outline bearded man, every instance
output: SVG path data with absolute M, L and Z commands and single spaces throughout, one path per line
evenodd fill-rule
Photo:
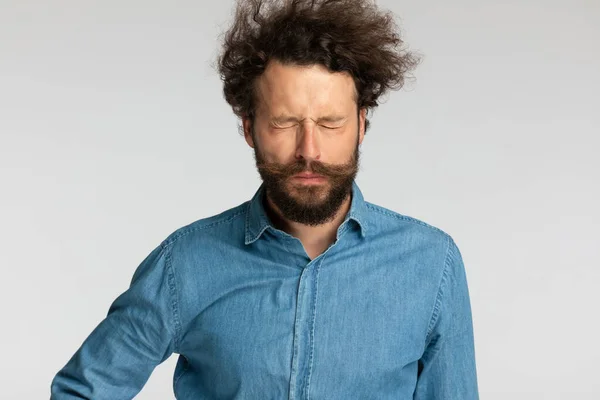
M 368 112 L 377 106 L 379 97 L 390 89 L 399 89 L 419 58 L 405 50 L 392 14 L 365 0 L 240 0 L 233 24 L 226 34 L 218 65 L 224 86 L 224 97 L 238 117 L 246 141 L 253 151 L 262 183 L 251 200 L 211 217 L 198 220 L 173 232 L 144 259 L 135 272 L 130 287 L 113 302 L 108 313 L 51 383 L 52 399 L 131 399 L 141 390 L 155 367 L 175 352 L 179 357 L 172 382 L 176 398 L 184 400 L 201 399 L 417 399 L 470 400 L 478 398 L 471 310 L 464 265 L 456 243 L 447 233 L 426 223 L 366 201 L 355 180 L 359 163 L 359 150 L 369 126 Z

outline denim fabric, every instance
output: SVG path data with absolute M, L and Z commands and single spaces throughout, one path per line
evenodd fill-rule
M 465 271 L 459 249 L 449 235 L 431 225 L 365 201 L 357 183 L 353 183 L 351 209 L 337 231 L 335 243 L 311 261 L 300 240 L 272 226 L 263 206 L 264 188 L 262 184 L 251 200 L 213 217 L 202 219 L 173 232 L 143 260 L 133 275 L 130 287 L 113 302 L 107 314 L 51 383 L 51 399 L 132 399 L 141 389 L 156 366 L 174 353 L 179 354 L 172 384 L 177 400 L 223 399 L 444 399 L 469 400 L 478 398 L 471 309 Z

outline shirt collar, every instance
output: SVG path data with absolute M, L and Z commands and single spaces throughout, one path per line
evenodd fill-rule
M 262 183 L 248 204 L 248 208 L 246 213 L 245 230 L 245 245 L 249 244 L 257 240 L 267 228 L 275 229 L 272 224 L 265 211 L 263 203 L 265 188 L 264 182 Z M 355 181 L 352 182 L 352 197 L 350 209 L 345 218 L 342 224 L 346 224 L 348 220 L 353 220 L 359 225 L 362 237 L 364 238 L 366 233 L 366 227 L 365 220 L 366 214 L 365 209 L 366 205 L 361 191 Z

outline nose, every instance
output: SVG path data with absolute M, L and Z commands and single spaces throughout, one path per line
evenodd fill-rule
M 304 123 L 300 124 L 297 133 L 296 159 L 304 158 L 309 163 L 314 160 L 318 162 L 321 156 L 320 139 L 318 135 L 318 130 L 312 121 L 304 121 Z

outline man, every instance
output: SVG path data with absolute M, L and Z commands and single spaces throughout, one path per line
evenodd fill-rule
M 400 49 L 401 42 L 391 15 L 364 0 L 270 1 L 251 0 L 239 2 L 234 24 L 227 34 L 219 64 L 225 97 L 241 120 L 245 139 L 253 149 L 262 183 L 251 201 L 178 229 L 153 250 L 135 271 L 130 288 L 115 300 L 106 316 L 52 382 L 52 399 L 130 399 L 142 388 L 154 368 L 173 353 L 179 354 L 173 385 L 177 399 L 478 399 L 469 291 L 461 255 L 451 236 L 423 222 L 365 201 L 354 179 L 358 170 L 359 148 L 368 127 L 367 111 L 376 106 L 378 97 L 388 89 L 401 87 L 406 73 L 417 64 L 417 57 Z

